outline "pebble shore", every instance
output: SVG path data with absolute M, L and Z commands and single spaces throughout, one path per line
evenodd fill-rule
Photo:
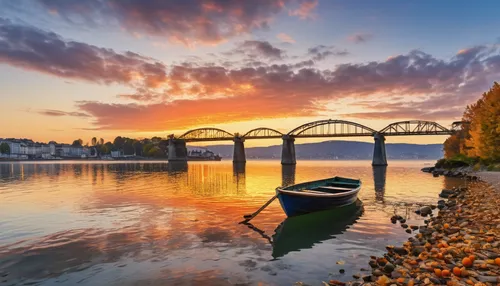
M 500 285 L 500 191 L 483 183 L 478 183 L 466 188 L 450 190 L 442 190 L 441 197 L 446 199 L 439 200 L 437 205 L 427 206 L 415 211 L 427 218 L 422 226 L 406 226 L 406 232 L 418 232 L 401 246 L 387 246 L 387 253 L 382 257 L 372 257 L 369 263 L 372 269 L 371 273 L 352 277 L 356 280 L 346 283 L 334 280 L 329 281 L 328 285 L 474 285 L 478 286 L 485 285 L 489 286 Z M 405 220 L 399 216 L 391 217 L 392 223 L 400 223 L 405 229 Z

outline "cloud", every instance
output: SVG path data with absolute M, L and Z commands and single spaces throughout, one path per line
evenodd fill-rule
M 83 43 L 67 40 L 52 32 L 44 31 L 34 27 L 16 25 L 5 19 L 0 19 L 0 62 L 23 69 L 36 71 L 57 76 L 62 78 L 77 79 L 104 84 L 118 83 L 128 85 L 137 85 L 149 87 L 158 87 L 165 79 L 165 66 L 161 63 L 131 52 L 118 53 L 111 49 L 101 48 Z
M 441 60 L 420 51 L 412 51 L 407 54 L 395 56 L 386 60 L 355 64 L 343 64 L 331 69 L 324 70 L 307 67 L 298 68 L 293 64 L 266 64 L 256 67 L 243 67 L 235 68 L 210 65 L 188 64 L 171 67 L 168 77 L 172 87 L 163 94 L 171 100 L 156 103 L 130 104 L 109 104 L 97 102 L 82 102 L 77 105 L 80 110 L 93 116 L 97 127 L 105 129 L 128 129 L 153 131 L 188 128 L 203 125 L 214 125 L 219 123 L 269 118 L 281 118 L 295 116 L 317 116 L 328 111 L 324 104 L 346 99 L 354 101 L 376 96 L 379 103 L 368 106 L 366 112 L 353 113 L 345 116 L 368 119 L 395 118 L 445 119 L 458 117 L 466 104 L 474 100 L 491 85 L 492 80 L 500 75 L 500 57 L 497 50 L 478 46 L 460 52 L 449 60 Z M 389 100 L 394 97 L 415 99 L 404 103 L 384 104 L 384 98 Z M 190 99 L 174 99 L 181 94 L 190 94 Z
M 40 110 L 36 112 L 42 115 L 56 117 L 66 116 L 79 117 L 90 117 L 90 115 L 82 112 L 68 112 L 57 110 L 47 109 L 43 109 L 45 110 Z
M 308 18 L 318 1 L 302 0 L 254 0 L 246 1 L 206 0 L 189 0 L 175 1 L 153 0 L 146 1 L 140 0 L 37 0 L 48 11 L 71 23 L 98 26 L 112 25 L 116 23 L 131 34 L 143 34 L 164 37 L 168 37 L 170 41 L 191 45 L 199 43 L 204 44 L 212 44 L 219 43 L 236 36 L 249 33 L 255 30 L 267 29 L 272 19 L 288 5 L 300 4 L 300 8 L 290 14 L 303 18 Z M 26 5 L 32 4 L 31 0 Z
M 315 9 L 318 4 L 318 0 L 305 0 L 300 3 L 299 8 L 298 8 L 294 10 L 290 10 L 289 13 L 290 16 L 296 16 L 300 18 L 301 19 L 311 19 L 315 18 L 315 14 L 313 14 L 314 9 Z
M 311 59 L 317 62 L 325 59 L 330 56 L 344 56 L 350 54 L 345 50 L 339 51 L 335 50 L 335 48 L 336 47 L 332 46 L 319 45 L 308 49 L 308 55 L 313 57 Z
M 180 100 L 169 103 L 159 103 L 146 105 L 136 104 L 110 104 L 98 102 L 80 102 L 76 105 L 82 110 L 92 115 L 96 120 L 94 124 L 101 129 L 154 131 L 190 128 L 194 126 L 209 125 L 231 122 L 251 120 L 257 118 L 272 118 L 291 117 L 312 115 L 314 111 L 306 107 L 297 109 L 295 104 L 291 109 L 278 98 L 267 99 L 263 97 L 245 96 L 220 99 Z
M 359 34 L 354 34 L 349 36 L 348 39 L 351 42 L 358 44 L 360 43 L 364 43 L 372 39 L 373 37 L 373 35 L 368 33 L 357 33 Z
M 274 46 L 267 41 L 248 40 L 241 43 L 234 49 L 224 54 L 229 55 L 245 55 L 252 58 L 259 57 L 271 60 L 282 60 L 285 55 L 285 51 Z
M 130 52 L 118 53 L 112 50 L 63 39 L 59 35 L 34 28 L 15 25 L 5 19 L 0 21 L 0 63 L 57 76 L 106 84 L 115 83 L 134 88 L 135 92 L 118 95 L 118 97 L 137 102 L 133 104 L 106 104 L 99 101 L 77 103 L 78 111 L 93 116 L 96 128 L 117 129 L 161 130 L 231 121 L 241 121 L 259 118 L 276 118 L 292 116 L 314 116 L 327 111 L 325 103 L 334 103 L 339 99 L 363 100 L 375 95 L 383 96 L 379 101 L 396 96 L 415 97 L 422 101 L 418 105 L 396 106 L 391 109 L 375 109 L 374 112 L 387 112 L 386 117 L 404 111 L 409 115 L 412 108 L 427 111 L 429 116 L 446 116 L 438 107 L 462 107 L 478 97 L 500 74 L 500 56 L 498 47 L 475 46 L 460 51 L 450 59 L 438 59 L 429 54 L 416 50 L 379 61 L 340 64 L 330 69 L 314 68 L 314 62 L 339 52 L 334 47 L 321 45 L 308 49 L 308 55 L 312 58 L 296 63 L 282 61 L 278 64 L 272 61 L 288 58 L 284 50 L 275 47 L 264 41 L 245 41 L 237 47 L 247 58 L 241 62 L 232 62 L 220 64 L 189 58 L 184 63 L 167 66 L 156 60 Z M 43 113 L 50 116 L 78 116 L 74 113 L 48 110 Z M 258 61 L 254 55 L 271 60 L 267 63 Z M 375 116 L 361 113 L 355 116 Z
M 294 39 L 289 35 L 285 33 L 279 33 L 276 37 L 283 42 L 288 43 L 294 43 L 296 42 L 295 39 Z

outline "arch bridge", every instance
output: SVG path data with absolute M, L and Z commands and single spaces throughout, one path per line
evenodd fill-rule
M 367 126 L 354 122 L 343 120 L 328 119 L 310 122 L 299 126 L 286 133 L 281 132 L 275 129 L 263 127 L 253 129 L 243 134 L 237 133 L 231 133 L 218 128 L 199 128 L 188 131 L 177 137 L 171 135 L 169 145 L 169 161 L 183 161 L 187 160 L 186 142 L 230 141 L 234 141 L 233 158 L 233 162 L 238 163 L 246 162 L 244 147 L 244 140 L 261 139 L 276 139 L 280 138 L 283 140 L 282 153 L 282 164 L 287 165 L 296 165 L 294 140 L 302 138 L 324 138 L 347 137 L 374 137 L 375 143 L 372 165 L 387 165 L 385 149 L 385 136 L 392 136 L 437 135 L 450 135 L 459 130 L 466 122 L 456 121 L 451 124 L 451 128 L 447 128 L 435 122 L 420 120 L 401 121 L 392 123 L 380 130 L 376 130 Z

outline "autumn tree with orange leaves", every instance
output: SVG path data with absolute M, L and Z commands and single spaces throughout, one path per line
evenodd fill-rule
M 447 139 L 444 144 L 445 157 L 449 159 L 458 155 L 463 155 L 473 158 L 478 158 L 484 161 L 496 162 L 500 162 L 500 86 L 496 81 L 490 90 L 482 95 L 482 97 L 475 103 L 466 107 L 462 120 L 469 123 L 463 125 L 461 130 Z

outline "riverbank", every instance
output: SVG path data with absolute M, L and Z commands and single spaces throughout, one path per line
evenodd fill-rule
M 439 200 L 437 206 L 426 207 L 416 211 L 424 214 L 429 212 L 429 218 L 424 221 L 424 225 L 412 229 L 419 232 L 401 246 L 387 246 L 387 253 L 382 257 L 372 257 L 369 263 L 372 269 L 371 274 L 355 276 L 357 280 L 346 283 L 333 280 L 328 284 L 333 285 L 412 285 L 420 284 L 427 285 L 500 285 L 500 212 L 498 208 L 500 204 L 500 172 L 480 172 L 476 175 L 485 182 L 472 183 L 466 188 L 446 192 L 447 200 Z M 404 220 L 400 217 L 392 217 L 394 224 L 398 221 L 404 227 Z
M 480 180 L 490 185 L 500 192 L 500 172 L 494 171 L 483 171 L 479 172 L 476 172 L 470 175 L 476 176 L 479 180 Z

